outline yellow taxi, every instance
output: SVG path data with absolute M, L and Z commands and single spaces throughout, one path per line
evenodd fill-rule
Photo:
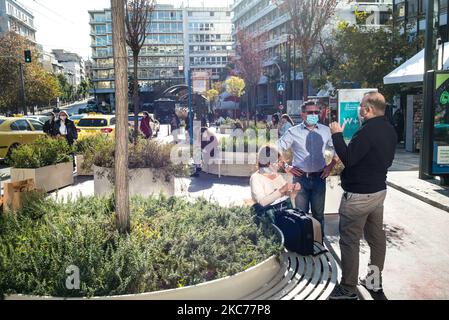
M 43 123 L 35 119 L 14 117 L 9 118 L 5 117 L 0 117 L 0 158 L 6 158 L 9 156 L 13 149 L 23 144 L 31 143 L 40 137 L 45 135 L 43 131 Z
M 68 118 L 73 121 L 76 127 L 77 124 L 78 126 L 79 121 L 83 118 L 87 116 L 86 114 L 80 114 L 76 115 L 73 115 Z
M 78 132 L 78 136 L 82 136 L 101 133 L 109 135 L 113 135 L 115 133 L 116 117 L 115 115 L 103 115 L 99 114 L 97 115 L 88 115 L 79 120 L 78 124 L 76 126 Z

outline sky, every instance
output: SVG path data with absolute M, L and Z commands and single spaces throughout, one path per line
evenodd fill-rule
M 32 11 L 35 17 L 35 26 L 37 30 L 36 37 L 37 42 L 42 45 L 46 51 L 51 51 L 51 49 L 64 49 L 68 51 L 77 53 L 87 60 L 91 55 L 91 50 L 90 46 L 91 42 L 88 10 L 102 9 L 110 7 L 110 0 L 19 0 L 19 2 Z M 159 0 L 156 3 L 165 4 L 173 4 L 176 6 L 190 2 L 190 6 L 221 6 L 234 3 L 232 0 Z

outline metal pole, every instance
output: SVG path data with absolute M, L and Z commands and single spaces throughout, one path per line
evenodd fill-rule
M 425 64 L 423 90 L 423 131 L 420 155 L 420 160 L 419 179 L 429 179 L 430 158 L 433 146 L 431 139 L 432 121 L 431 117 L 433 105 L 432 98 L 433 94 L 432 89 L 433 74 L 428 72 L 433 69 L 433 62 L 434 48 L 435 44 L 433 35 L 434 31 L 434 0 L 427 0 L 426 17 L 425 44 L 424 60 Z
M 190 68 L 188 71 L 188 97 L 189 117 L 189 131 L 190 141 L 190 145 L 193 146 L 193 121 L 192 94 L 192 76 Z
M 19 62 L 19 66 L 20 72 L 19 71 L 20 77 L 20 81 L 21 95 L 22 109 L 24 113 L 24 115 L 27 115 L 26 99 L 25 88 L 23 64 Z M 18 108 L 16 108 L 17 112 L 16 112 L 18 115 Z

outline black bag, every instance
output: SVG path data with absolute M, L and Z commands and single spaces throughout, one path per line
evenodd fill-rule
M 284 236 L 284 247 L 289 250 L 305 256 L 314 255 L 314 236 L 312 219 L 304 213 L 298 210 L 291 209 L 287 209 L 276 214 L 275 220 L 275 224 L 282 232 Z

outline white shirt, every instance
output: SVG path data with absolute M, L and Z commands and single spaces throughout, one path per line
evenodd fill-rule
M 294 156 L 292 165 L 307 173 L 321 172 L 326 166 L 325 151 L 330 150 L 334 156 L 335 152 L 332 140 L 332 135 L 329 127 L 318 123 L 313 130 L 309 130 L 304 123 L 302 123 L 289 129 L 279 140 L 279 147 L 283 152 L 291 148 Z
M 250 180 L 252 199 L 256 202 L 263 206 L 269 205 L 283 196 L 279 190 L 281 188 L 287 183 L 284 178 L 280 174 L 276 179 L 272 180 L 256 171 L 251 177 Z
M 60 134 L 65 136 L 66 134 L 67 136 L 67 128 L 64 122 L 61 121 L 60 123 L 60 127 L 59 130 Z

